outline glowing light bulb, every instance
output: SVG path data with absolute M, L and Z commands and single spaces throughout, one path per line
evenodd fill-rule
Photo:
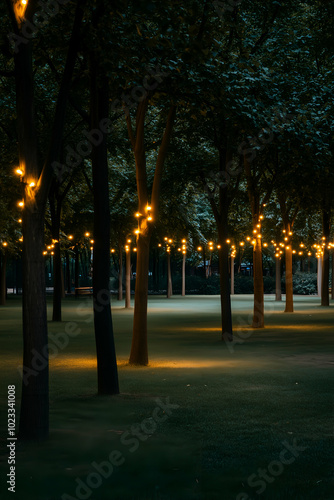
M 198 251 L 202 251 L 202 247 L 200 246 L 198 247 L 197 248 Z
M 89 231 L 88 233 L 87 231 L 85 234 L 86 237 L 89 237 L 90 235 Z
M 24 205 L 24 203 L 25 202 L 22 201 L 18 202 L 18 206 L 21 207 L 25 206 Z

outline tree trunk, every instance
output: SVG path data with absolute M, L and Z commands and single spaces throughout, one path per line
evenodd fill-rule
M 253 266 L 254 288 L 254 304 L 253 319 L 252 326 L 255 328 L 264 328 L 264 294 L 263 275 L 262 252 L 262 245 L 261 238 L 255 237 L 255 243 L 253 247 Z
M 0 257 L 1 257 L 1 261 L 0 268 L 1 266 L 0 275 L 0 305 L 5 305 L 6 303 L 7 288 L 6 285 L 6 272 L 7 254 L 6 250 L 3 250 Z
M 182 296 L 185 296 L 185 276 L 186 258 L 186 254 L 183 254 L 182 265 Z
M 172 284 L 171 265 L 171 261 L 170 252 L 168 252 L 167 255 L 167 298 L 169 298 L 173 295 L 172 290 Z
M 322 259 L 323 258 L 319 257 L 317 259 L 317 293 L 319 297 L 321 296 L 322 284 Z
M 114 341 L 110 301 L 110 290 L 109 286 L 110 272 L 110 219 L 108 173 L 107 136 L 101 134 L 100 143 L 93 146 L 92 155 L 93 188 L 94 204 L 94 242 L 93 265 L 93 286 L 94 324 L 97 358 L 98 394 L 119 394 L 119 389 L 116 356 Z M 99 124 L 104 118 L 109 105 L 108 86 L 108 81 L 103 78 L 102 88 L 98 87 L 99 82 L 95 54 L 92 54 L 90 60 L 91 94 L 90 112 L 92 130 L 99 130 Z
M 123 298 L 123 256 L 122 247 L 123 246 L 119 245 L 119 264 L 118 283 L 118 299 L 120 302 Z
M 292 261 L 292 248 L 289 244 L 285 249 L 285 277 L 286 293 L 286 297 L 285 312 L 294 312 L 293 299 L 293 284 Z
M 126 268 L 125 273 L 126 271 L 125 282 L 125 308 L 130 308 L 131 306 L 131 249 L 129 246 L 129 248 L 126 252 Z
M 330 234 L 331 224 L 330 212 L 323 210 L 323 235 L 325 239 L 323 241 L 325 244 L 323 248 L 322 265 L 321 295 L 321 306 L 326 306 L 327 308 L 330 304 L 329 299 L 329 282 L 330 256 L 328 247 Z
M 334 300 L 334 252 L 332 249 L 332 273 L 331 288 L 331 292 L 332 300 Z
M 134 311 L 133 334 L 129 363 L 137 365 L 148 365 L 147 332 L 147 311 L 148 289 L 149 256 L 150 234 L 147 235 L 139 235 L 137 243 L 137 259 L 136 274 L 135 297 Z
M 49 380 L 47 318 L 46 311 L 45 278 L 45 266 L 43 254 L 44 242 L 44 211 L 38 211 L 26 205 L 23 215 L 23 280 L 23 374 L 19 432 L 19 436 L 24 439 L 43 439 L 48 436 L 49 424 L 49 405 L 48 386 Z
M 74 249 L 75 255 L 75 266 L 74 279 L 75 295 L 77 295 L 77 289 L 79 286 L 79 250 L 77 242 Z
M 53 294 L 53 309 L 52 322 L 61 322 L 62 320 L 61 304 L 62 290 L 62 266 L 60 249 L 59 234 L 58 230 L 58 239 L 53 233 L 53 239 L 55 240 L 53 252 L 54 250 L 53 261 L 53 283 L 54 287 Z
M 280 257 L 276 257 L 276 273 L 275 280 L 276 284 L 275 299 L 276 301 L 280 301 L 282 300 L 281 285 L 281 261 Z
M 231 255 L 230 265 L 231 267 L 230 273 L 231 287 L 231 295 L 234 295 L 234 257 Z
M 220 241 L 219 258 L 220 282 L 221 313 L 222 331 L 222 339 L 226 341 L 231 341 L 233 337 L 232 326 L 231 301 L 230 296 L 230 288 L 229 265 L 229 247 L 226 242 L 227 232 L 226 232 L 225 236 L 223 231 L 221 231 Z
M 71 284 L 71 279 L 70 262 L 70 258 L 68 250 L 66 253 L 66 283 L 67 293 L 70 294 L 71 292 L 72 285 Z

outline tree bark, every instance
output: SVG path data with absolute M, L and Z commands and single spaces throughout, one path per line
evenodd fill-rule
M 253 247 L 253 262 L 254 296 L 254 304 L 253 319 L 252 326 L 255 328 L 264 328 L 264 292 L 263 275 L 262 252 L 262 243 L 261 238 L 255 237 L 255 243 Z
M 97 360 L 98 394 L 119 394 L 119 388 L 116 355 L 114 342 L 112 318 L 111 314 L 109 281 L 110 277 L 110 223 L 107 138 L 106 134 L 102 134 L 100 144 L 94 144 L 92 152 L 93 189 L 94 205 L 94 242 L 93 265 L 93 287 L 94 323 Z M 90 107 L 91 125 L 92 130 L 99 130 L 99 124 L 106 116 L 109 107 L 108 82 L 106 78 L 102 79 L 101 88 L 99 77 L 97 63 L 95 59 L 96 54 L 92 53 L 90 59 L 91 99 Z
M 282 300 L 281 285 L 281 261 L 280 257 L 276 257 L 276 272 L 275 281 L 276 285 L 275 290 L 275 299 L 276 301 L 280 301 Z
M 62 320 L 61 302 L 62 294 L 62 267 L 60 247 L 59 236 L 59 231 L 58 234 L 58 238 L 54 238 L 55 242 L 53 252 L 54 250 L 53 261 L 53 297 L 53 309 L 52 322 L 61 322 Z
M 48 353 L 47 347 L 48 343 L 45 286 L 45 266 L 42 252 L 44 247 L 44 211 L 39 211 L 27 203 L 23 215 L 23 336 L 24 340 L 23 353 L 23 375 L 19 433 L 21 438 L 30 439 L 43 439 L 47 437 L 49 425 L 48 421 L 49 409 L 48 382 L 49 382 Z
M 0 273 L 0 305 L 5 305 L 6 303 L 7 290 L 6 283 L 6 272 L 7 254 L 6 250 L 3 250 L 0 255 L 1 259 L 0 268 L 1 268 Z
M 322 259 L 321 257 L 317 257 L 317 293 L 319 297 L 321 297 L 322 283 Z
M 126 272 L 125 281 L 125 308 L 130 308 L 131 306 L 131 249 L 129 248 L 126 252 L 126 265 L 125 274 Z
M 122 245 L 119 245 L 119 264 L 118 283 L 118 299 L 120 302 L 123 298 L 123 258 Z
M 331 295 L 333 301 L 334 299 L 334 252 L 332 249 L 332 271 L 331 288 Z
M 137 365 L 148 365 L 147 328 L 147 312 L 148 290 L 149 255 L 150 234 L 147 236 L 143 235 L 139 235 L 137 243 L 137 255 L 136 278 L 135 295 L 134 312 L 133 335 L 129 363 Z
M 244 164 L 247 183 L 247 189 L 252 213 L 253 227 L 253 236 L 254 240 L 253 251 L 253 271 L 254 293 L 254 302 L 252 326 L 254 328 L 264 328 L 264 294 L 263 273 L 262 252 L 261 225 L 262 207 L 264 206 L 264 202 L 260 203 L 260 195 L 257 178 L 252 172 L 250 163 L 244 154 Z M 266 195 L 263 197 L 266 202 L 272 190 L 272 186 L 269 186 Z
M 286 293 L 286 297 L 285 312 L 294 312 L 293 297 L 293 283 L 292 260 L 292 249 L 291 245 L 287 245 L 285 249 L 285 277 Z
M 74 250 L 75 254 L 75 266 L 74 275 L 75 273 L 74 282 L 75 292 L 76 294 L 76 290 L 79 286 L 79 268 L 80 264 L 79 259 L 79 250 L 78 243 L 76 243 L 75 246 Z
M 231 295 L 234 295 L 234 258 L 231 254 L 230 263 L 231 268 L 230 272 L 231 288 Z
M 330 305 L 329 296 L 329 278 L 330 260 L 330 256 L 328 247 L 331 227 L 331 220 L 330 211 L 323 210 L 323 235 L 324 239 L 323 241 L 325 244 L 323 248 L 322 265 L 321 295 L 321 306 L 327 307 Z
M 228 235 L 227 220 L 220 222 L 218 231 L 220 248 L 218 251 L 219 260 L 220 280 L 221 317 L 222 331 L 222 340 L 231 341 L 233 337 L 232 324 L 231 299 L 230 296 L 230 284 L 229 261 L 229 247 L 226 241 Z
M 136 116 L 136 134 L 132 128 L 130 113 L 126 115 L 129 138 L 131 142 L 134 154 L 136 166 L 136 177 L 138 200 L 138 211 L 140 214 L 138 221 L 140 231 L 137 238 L 137 261 L 134 314 L 132 343 L 129 361 L 129 364 L 148 365 L 147 328 L 148 273 L 149 269 L 149 247 L 151 238 L 152 230 L 151 220 L 157 220 L 158 216 L 161 185 L 163 169 L 172 133 L 175 115 L 175 106 L 172 104 L 169 111 L 165 129 L 161 143 L 156 163 L 150 203 L 149 205 L 146 167 L 145 136 L 144 130 L 145 126 L 145 118 L 148 104 L 147 97 L 138 104 Z M 150 221 L 148 218 L 148 206 L 150 206 Z
M 185 277 L 186 259 L 186 254 L 183 254 L 182 265 L 182 293 L 181 291 L 182 296 L 185 296 L 185 284 L 186 286 L 185 279 L 186 279 Z
M 167 252 L 167 298 L 169 298 L 173 295 L 172 288 L 172 284 L 171 265 L 171 259 L 170 252 Z
M 71 282 L 71 276 L 70 263 L 70 259 L 69 252 L 67 251 L 65 256 L 66 262 L 66 283 L 67 293 L 70 294 L 71 292 L 72 285 Z

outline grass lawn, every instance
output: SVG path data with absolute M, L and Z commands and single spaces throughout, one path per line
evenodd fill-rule
M 334 308 L 321 308 L 319 297 L 295 297 L 295 313 L 283 314 L 284 304 L 274 302 L 272 296 L 266 297 L 266 329 L 254 330 L 248 327 L 252 305 L 252 296 L 234 296 L 232 305 L 237 343 L 228 346 L 220 340 L 220 302 L 217 296 L 186 297 L 151 297 L 149 303 L 149 345 L 150 367 L 134 368 L 126 365 L 130 349 L 133 310 L 125 310 L 120 302 L 112 301 L 116 348 L 119 360 L 120 395 L 115 397 L 96 397 L 95 346 L 90 299 L 63 301 L 63 323 L 49 323 L 49 331 L 54 334 L 64 332 L 67 322 L 74 321 L 81 330 L 50 363 L 50 440 L 43 444 L 16 443 L 16 498 L 20 500 L 67 500 L 76 498 L 98 500 L 191 500 L 301 499 L 328 500 L 333 499 L 333 364 Z M 7 489 L 5 476 L 8 472 L 6 444 L 7 432 L 6 394 L 8 384 L 15 384 L 17 393 L 17 426 L 21 379 L 17 368 L 21 362 L 22 339 L 20 300 L 12 297 L 0 310 L 1 444 L 1 498 L 15 498 Z M 169 402 L 173 408 L 160 409 Z M 115 461 L 112 473 L 110 459 Z M 98 469 L 102 461 L 104 470 Z

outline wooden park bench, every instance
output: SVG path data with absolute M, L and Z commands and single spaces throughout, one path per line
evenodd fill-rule
M 77 287 L 79 288 L 75 288 L 75 297 L 78 297 L 80 295 L 87 295 L 91 296 L 93 293 L 93 287 Z

